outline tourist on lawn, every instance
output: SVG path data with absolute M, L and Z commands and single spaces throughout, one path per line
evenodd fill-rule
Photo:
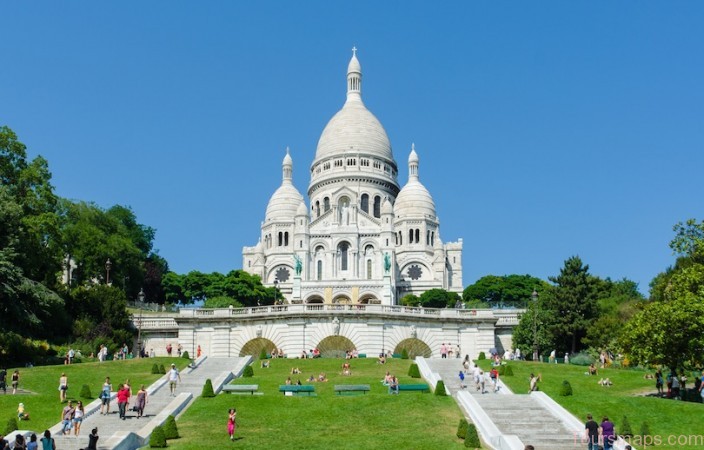
M 384 386 L 388 386 L 390 385 L 392 376 L 391 375 L 389 371 L 387 371 L 385 376 L 383 380 L 382 379 L 382 383 Z
M 292 383 L 291 377 L 288 377 L 285 382 L 286 385 L 291 385 Z
M 79 435 L 83 419 L 85 415 L 84 407 L 82 401 L 78 401 L 77 405 L 74 411 L 73 421 L 74 433 L 75 437 Z
M 146 389 L 144 384 L 142 384 L 137 394 L 136 399 L 135 405 L 137 409 L 137 418 L 143 417 L 145 407 L 148 401 L 148 393 Z
M 346 361 L 342 366 L 342 375 L 346 376 L 350 376 L 351 374 L 351 367 L 349 363 L 349 362 Z
M 43 450 L 56 450 L 55 440 L 51 437 L 51 433 L 49 430 L 45 430 L 43 437 L 40 441 L 41 441 Z
M 19 403 L 17 410 L 17 415 L 19 420 L 29 420 L 29 413 L 26 412 L 25 409 L 24 403 Z
M 600 425 L 603 444 L 604 450 L 612 450 L 615 437 L 615 428 L 613 423 L 609 420 L 607 416 L 604 416 Z
M 30 441 L 27 445 L 27 450 L 38 450 L 38 446 L 37 435 L 33 432 L 30 437 Z
M 380 364 L 385 364 L 386 362 L 386 355 L 385 357 L 384 353 L 380 353 L 377 363 Z
M 61 414 L 62 428 L 62 434 L 66 435 L 70 433 L 72 426 L 72 422 L 75 410 L 75 409 L 71 400 L 69 400 L 67 406 L 64 407 Z
M 101 402 L 100 415 L 105 414 L 105 415 L 109 414 L 112 386 L 110 382 L 110 378 L 106 377 L 104 384 L 103 384 L 100 396 Z
M 180 374 L 175 364 L 171 364 L 171 368 L 169 372 L 168 371 L 168 376 L 170 388 L 171 395 L 175 397 L 175 393 L 177 382 L 181 382 Z
M 98 429 L 97 427 L 92 429 L 90 434 L 88 437 L 89 441 L 88 446 L 85 450 L 97 450 L 97 443 L 99 438 L 98 433 Z
M 67 377 L 65 373 L 62 373 L 60 378 L 59 381 L 59 388 L 58 388 L 60 396 L 60 402 L 62 403 L 66 401 L 66 393 L 68 388 L 68 384 Z
M 566 352 L 564 358 L 564 364 L 569 364 L 569 354 L 570 353 Z
M 678 375 L 674 371 L 670 373 L 671 394 L 671 398 L 679 399 L 680 389 L 680 383 Z
M 20 375 L 19 370 L 15 370 L 12 375 L 11 378 L 11 385 L 13 390 L 12 393 L 13 395 L 16 394 L 18 388 L 20 377 Z
M 655 373 L 656 387 L 658 395 L 658 396 L 662 397 L 664 393 L 663 386 L 664 386 L 664 382 L 662 372 L 659 368 Z
M 231 442 L 235 440 L 234 436 L 236 429 L 236 410 L 235 408 L 231 408 L 228 412 L 228 432 Z
M 599 425 L 593 419 L 592 414 L 586 414 L 587 421 L 585 424 L 585 437 L 588 445 L 586 450 L 599 450 Z
M 395 375 L 392 375 L 391 380 L 389 386 L 389 393 L 392 394 L 398 394 L 399 392 L 399 385 L 398 380 Z
M 595 377 L 598 373 L 598 371 L 593 362 L 589 367 L 588 370 L 589 375 L 594 375 Z
M 125 421 L 126 417 L 126 413 L 129 400 L 130 396 L 130 389 L 126 384 L 122 384 L 120 388 L 117 393 L 117 400 L 119 412 L 119 418 Z
M 529 392 L 537 391 L 538 389 L 538 385 L 539 377 L 534 375 L 532 372 L 530 376 L 529 383 L 530 387 Z

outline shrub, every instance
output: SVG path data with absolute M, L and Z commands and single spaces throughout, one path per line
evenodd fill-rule
M 149 446 L 152 448 L 163 448 L 167 447 L 166 438 L 164 432 L 163 426 L 158 426 L 153 429 L 149 442 Z
M 259 355 L 259 359 L 262 360 L 268 359 L 267 356 L 267 352 L 265 348 L 262 348 Z
M 630 424 L 626 416 L 624 416 L 620 427 L 621 435 L 626 438 L 630 438 L 633 436 L 633 432 Z
M 188 351 L 184 351 L 182 355 L 183 358 L 186 359 L 190 359 Z
M 163 425 L 163 431 L 166 439 L 176 439 L 180 437 L 178 431 L 174 415 L 169 415 Z
M 481 448 L 481 444 L 479 438 L 476 427 L 473 423 L 469 423 L 467 428 L 464 446 L 470 448 Z
M 409 376 L 413 378 L 419 378 L 421 377 L 418 365 L 416 363 L 412 363 L 409 368 L 408 375 Z
M 513 370 L 511 365 L 504 365 L 499 367 L 498 371 L 500 376 L 512 376 L 514 375 Z
M 83 384 L 80 393 L 80 397 L 86 399 L 93 399 L 90 388 L 87 384 Z
M 242 377 L 249 378 L 247 377 L 252 377 L 254 376 L 254 372 L 252 367 L 253 366 L 249 365 L 247 366 L 246 366 L 243 372 Z
M 16 418 L 15 419 L 14 417 L 9 419 L 7 423 L 6 428 L 3 434 L 6 436 L 13 432 L 14 431 L 18 430 L 18 424 Z
M 435 390 L 435 395 L 442 396 L 446 396 L 447 394 L 445 388 L 445 386 L 443 380 L 439 380 L 436 385 Z
M 163 364 L 162 363 L 159 367 L 159 373 L 163 374 L 167 373 L 166 372 L 165 368 Z
M 458 438 L 463 439 L 467 438 L 466 437 L 468 427 L 468 423 L 466 419 L 465 418 L 461 418 L 459 422 L 458 428 L 456 433 Z
M 156 363 L 154 363 L 151 370 L 151 374 L 159 374 L 161 373 L 159 367 Z
M 573 395 L 573 391 L 571 385 L 568 380 L 564 380 L 562 384 L 559 392 L 560 396 L 571 396 Z
M 485 360 L 486 358 L 485 352 L 480 352 L 477 359 L 480 360 Z
M 640 435 L 642 438 L 642 442 L 646 442 L 646 440 L 651 434 L 650 429 L 648 423 L 644 421 L 641 425 L 640 430 Z
M 408 350 L 405 348 L 403 348 L 401 354 L 401 359 L 409 359 L 409 357 Z
M 595 359 L 586 352 L 582 352 L 570 357 L 570 364 L 582 366 L 588 366 L 596 361 Z
M 206 379 L 205 383 L 202 390 L 201 397 L 208 398 L 216 397 L 215 396 L 214 390 L 213 388 L 211 379 Z

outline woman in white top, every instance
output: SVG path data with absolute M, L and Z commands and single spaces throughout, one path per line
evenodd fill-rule
M 77 405 L 75 409 L 73 419 L 74 431 L 74 435 L 78 437 L 80 430 L 81 426 L 84 415 L 85 415 L 84 408 L 82 401 L 78 401 Z
M 59 385 L 60 401 L 62 403 L 66 401 L 66 392 L 68 388 L 67 379 L 66 373 L 62 373 L 59 381 Z

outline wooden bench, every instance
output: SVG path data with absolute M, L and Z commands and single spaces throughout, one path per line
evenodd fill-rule
M 404 391 L 416 391 L 429 392 L 430 390 L 428 384 L 399 384 L 398 386 L 398 390 L 399 392 Z
M 259 386 L 257 385 L 235 385 L 229 384 L 223 386 L 221 390 L 222 392 L 233 393 L 241 393 L 250 392 L 252 396 L 258 390 Z
M 364 385 L 335 385 L 334 390 L 337 394 L 341 394 L 347 392 L 351 393 L 358 392 L 362 392 L 366 395 L 366 392 L 370 391 L 370 385 L 366 384 Z
M 304 394 L 310 396 L 315 396 L 315 387 L 311 385 L 279 385 L 279 392 L 283 392 L 285 396 L 287 392 L 291 392 L 293 396 L 294 395 L 302 395 Z

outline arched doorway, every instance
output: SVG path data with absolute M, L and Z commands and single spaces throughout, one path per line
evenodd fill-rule
M 371 304 L 380 303 L 374 295 L 369 294 L 361 296 L 359 302 L 361 304 Z
M 324 303 L 324 302 L 323 298 L 317 295 L 313 295 L 306 300 L 306 303 L 311 304 L 320 304 Z
M 346 295 L 342 294 L 337 296 L 333 299 L 333 303 L 336 304 L 350 304 L 352 303 L 350 297 Z
M 345 357 L 346 352 L 351 351 L 356 349 L 355 345 L 347 338 L 343 336 L 328 336 L 318 343 L 317 347 L 320 352 L 322 357 L 331 358 L 341 358 Z
M 430 358 L 432 354 L 430 347 L 424 342 L 416 338 L 409 338 L 405 339 L 398 343 L 394 350 L 393 354 L 402 354 L 404 349 L 407 351 L 409 358 L 413 359 L 417 356 L 421 356 L 426 358 Z
M 269 355 L 276 348 L 275 344 L 271 341 L 265 338 L 256 338 L 247 342 L 242 348 L 239 355 L 241 357 L 250 355 L 258 359 L 263 349 Z

